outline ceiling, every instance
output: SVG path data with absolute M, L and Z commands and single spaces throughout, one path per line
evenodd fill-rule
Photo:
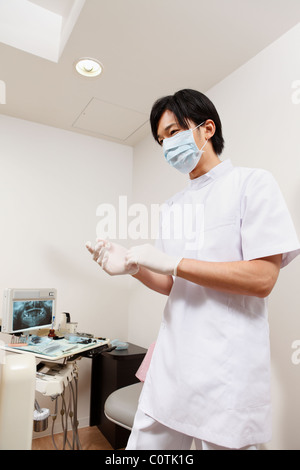
M 300 0 L 84 0 L 9 0 L 34 5 L 41 13 L 50 12 L 53 21 L 59 17 L 59 27 L 54 26 L 47 30 L 37 20 L 33 26 L 29 24 L 31 15 L 21 14 L 23 35 L 32 36 L 31 42 L 35 47 L 43 42 L 56 46 L 57 54 L 47 59 L 40 51 L 29 52 L 22 49 L 25 40 L 8 44 L 1 37 L 1 30 L 13 32 L 16 40 L 22 35 L 20 25 L 16 29 L 12 18 L 1 19 L 1 8 L 7 0 L 0 0 L 0 93 L 6 83 L 6 100 L 0 104 L 0 114 L 11 116 L 132 146 L 149 133 L 148 117 L 153 102 L 158 98 L 182 88 L 193 88 L 205 92 L 277 39 L 300 21 Z M 79 76 L 74 69 L 74 62 L 81 57 L 94 57 L 103 64 L 103 73 L 97 78 L 90 79 Z M 53 30 L 61 34 L 59 48 L 56 38 L 49 33 Z

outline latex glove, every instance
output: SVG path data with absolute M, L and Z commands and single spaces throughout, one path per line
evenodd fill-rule
M 183 257 L 177 258 L 168 255 L 157 249 L 153 246 L 149 244 L 142 245 L 136 246 L 128 250 L 126 257 L 126 264 L 130 265 L 134 264 L 148 268 L 148 269 L 157 273 L 171 275 L 177 275 L 177 267 L 182 258 Z
M 86 243 L 86 247 L 93 256 L 94 261 L 95 261 L 101 266 L 104 271 L 110 275 L 136 274 L 139 269 L 137 265 L 129 263 L 125 263 L 125 256 L 127 252 L 127 249 L 121 245 L 105 240 L 98 239 L 96 244 L 93 249 L 91 245 L 91 241 Z

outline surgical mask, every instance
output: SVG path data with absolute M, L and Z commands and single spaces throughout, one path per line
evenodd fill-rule
M 165 158 L 169 164 L 181 172 L 185 174 L 190 173 L 197 165 L 203 153 L 203 149 L 208 141 L 206 141 L 202 148 L 199 150 L 196 143 L 194 138 L 193 131 L 202 125 L 205 121 L 193 129 L 189 129 L 185 131 L 182 131 L 169 138 L 165 138 L 163 141 L 163 149 Z

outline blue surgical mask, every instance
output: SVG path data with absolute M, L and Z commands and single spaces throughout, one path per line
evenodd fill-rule
M 193 129 L 189 129 L 185 131 L 182 131 L 169 138 L 165 138 L 163 141 L 163 147 L 164 155 L 168 163 L 175 168 L 181 172 L 187 174 L 191 172 L 197 165 L 203 153 L 203 149 L 207 143 L 207 140 L 200 150 L 199 150 L 196 143 L 194 139 L 193 131 L 202 125 L 205 121 Z

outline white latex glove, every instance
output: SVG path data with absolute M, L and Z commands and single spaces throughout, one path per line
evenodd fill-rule
M 182 258 L 183 257 L 177 258 L 168 255 L 157 249 L 153 246 L 149 244 L 142 245 L 136 246 L 128 250 L 126 257 L 126 264 L 129 265 L 135 264 L 139 266 L 143 266 L 154 272 L 162 274 L 173 275 L 177 276 L 177 267 Z
M 98 239 L 96 244 L 93 249 L 90 242 L 86 242 L 86 247 L 93 256 L 93 260 L 97 262 L 101 266 L 104 271 L 110 275 L 136 274 L 139 269 L 136 264 L 126 263 L 125 265 L 125 256 L 127 252 L 127 249 L 121 245 L 105 240 Z

